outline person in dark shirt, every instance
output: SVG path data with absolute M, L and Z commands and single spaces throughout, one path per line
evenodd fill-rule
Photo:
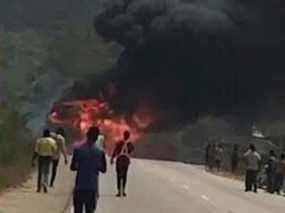
M 280 195 L 280 191 L 282 188 L 285 175 L 285 155 L 283 154 L 281 154 L 280 158 L 277 163 L 275 178 L 274 185 L 274 192 L 275 192 L 279 195 Z
M 274 191 L 274 179 L 276 172 L 277 162 L 277 158 L 275 152 L 272 150 L 270 150 L 269 155 L 269 157 L 267 161 L 265 167 L 266 165 L 267 182 L 267 191 L 271 193 L 275 192 Z
M 238 168 L 240 158 L 239 160 L 239 148 L 237 144 L 235 144 L 233 148 L 233 150 L 231 156 L 231 165 L 232 173 L 235 174 Z
M 215 153 L 216 153 L 215 157 L 215 161 L 217 172 L 220 172 L 222 168 L 224 157 L 224 149 L 222 145 L 220 143 L 217 147 L 216 145 L 216 149 Z
M 205 149 L 205 165 L 206 171 L 209 167 L 210 169 L 210 153 L 212 146 L 212 144 L 208 143 Z
M 127 176 L 128 170 L 130 163 L 130 156 L 133 152 L 134 151 L 134 147 L 132 143 L 130 141 L 129 143 L 130 133 L 129 131 L 125 131 L 123 140 L 117 143 L 111 157 L 111 164 L 115 163 L 114 162 L 115 157 L 116 159 L 116 164 L 117 182 L 118 194 L 115 196 L 119 197 L 123 195 L 125 197 L 126 195 L 125 190 L 127 182 Z
M 83 213 L 83 209 L 85 206 L 85 213 L 94 213 L 97 205 L 98 182 L 98 178 L 99 172 L 106 173 L 107 168 L 106 163 L 106 159 L 105 154 L 94 145 L 98 137 L 99 133 L 99 129 L 96 127 L 91 127 L 87 134 L 87 140 L 85 144 L 80 147 L 74 150 L 71 166 L 71 171 L 77 171 L 76 181 L 75 186 L 73 197 L 74 207 L 74 213 Z

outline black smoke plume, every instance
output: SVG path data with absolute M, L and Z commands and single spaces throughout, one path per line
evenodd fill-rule
M 285 72 L 284 52 L 285 42 L 285 3 L 281 0 L 253 0 L 249 1 L 241 0 L 106 0 L 104 8 L 94 21 L 95 28 L 100 35 L 107 40 L 121 44 L 124 48 L 117 65 L 111 75 L 106 76 L 106 82 L 112 81 L 118 86 L 120 93 L 120 100 L 116 107 L 122 110 L 129 110 L 136 107 L 139 101 L 143 99 L 158 107 L 162 111 L 175 116 L 182 120 L 187 120 L 205 113 L 222 113 L 245 112 L 252 113 L 269 97 L 281 94 L 284 90 Z

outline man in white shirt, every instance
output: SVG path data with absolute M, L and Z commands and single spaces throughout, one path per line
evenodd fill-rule
M 105 136 L 101 134 L 98 136 L 98 138 L 95 145 L 97 146 L 97 148 L 104 152 L 105 152 Z
M 105 153 L 105 136 L 101 134 L 100 134 L 97 139 L 95 143 L 95 146 L 101 151 Z M 98 174 L 98 179 L 97 179 L 98 181 L 97 194 L 97 198 L 98 200 L 100 195 L 99 190 L 99 176 Z
M 58 128 L 56 132 L 57 133 L 51 133 L 52 138 L 56 141 L 56 144 L 58 148 L 52 159 L 52 169 L 51 178 L 50 187 L 53 187 L 54 183 L 57 173 L 58 166 L 60 159 L 61 155 L 63 155 L 65 164 L 66 166 L 68 163 L 68 159 L 67 155 L 66 144 L 65 133 L 63 128 Z
M 256 150 L 255 146 L 252 144 L 249 145 L 249 150 L 244 154 L 244 158 L 246 159 L 247 166 L 245 184 L 245 192 L 252 191 L 252 185 L 255 193 L 257 193 L 257 177 L 260 166 L 261 157 L 257 151 Z

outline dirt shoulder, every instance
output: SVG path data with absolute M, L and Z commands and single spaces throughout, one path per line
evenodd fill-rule
M 0 195 L 0 213 L 27 213 L 25 212 L 34 213 L 62 213 L 67 208 L 70 201 L 72 189 L 74 184 L 74 174 L 69 170 L 68 166 L 66 166 L 61 162 L 59 166 L 58 174 L 56 182 L 55 187 L 50 189 L 48 194 L 36 193 L 36 181 L 37 177 L 36 173 L 32 174 L 30 179 L 26 182 L 19 188 L 13 188 L 9 189 L 5 192 Z

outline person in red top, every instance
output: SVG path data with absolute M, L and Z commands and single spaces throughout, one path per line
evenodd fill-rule
M 116 164 L 117 182 L 118 194 L 115 196 L 119 197 L 122 196 L 126 196 L 125 190 L 127 182 L 127 176 L 128 170 L 130 163 L 130 159 L 131 155 L 134 151 L 134 147 L 132 143 L 129 141 L 130 137 L 130 133 L 129 131 L 125 131 L 123 136 L 123 140 L 118 142 L 115 147 L 115 148 L 111 157 L 111 164 L 115 163 L 114 162 L 115 157 L 116 159 Z

